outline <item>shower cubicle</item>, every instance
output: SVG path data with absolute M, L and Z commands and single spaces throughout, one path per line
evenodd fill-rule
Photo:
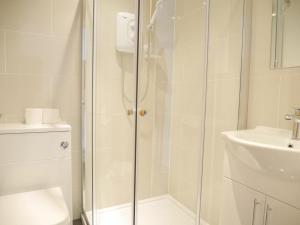
M 243 60 L 246 55 L 246 25 L 247 2 L 241 0 L 84 0 L 83 33 L 83 77 L 82 98 L 83 162 L 82 166 L 83 188 L 83 217 L 86 223 L 92 225 L 216 225 L 222 216 L 222 180 L 223 160 L 221 131 L 235 129 L 243 124 L 243 89 L 244 85 Z

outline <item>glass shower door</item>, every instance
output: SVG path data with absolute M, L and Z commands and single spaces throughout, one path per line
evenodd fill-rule
M 141 16 L 140 21 L 139 66 L 138 76 L 137 121 L 137 131 L 136 194 L 136 220 L 138 225 L 187 225 L 200 224 L 199 209 L 199 202 L 201 187 L 200 183 L 202 164 L 202 151 L 204 122 L 206 77 L 206 46 L 207 24 L 207 5 L 205 1 L 194 0 L 190 1 L 182 0 L 151 0 L 142 2 L 140 9 Z
M 135 134 L 136 114 L 135 110 L 136 102 L 136 57 L 137 21 L 136 9 L 137 1 L 127 0 L 94 0 L 95 6 L 95 29 L 94 68 L 95 72 L 94 79 L 94 178 L 94 225 L 133 225 L 134 199 L 134 180 L 135 158 Z
M 208 10 L 206 1 L 192 0 L 151 0 L 147 1 L 117 0 L 85 0 L 93 4 L 93 66 L 93 72 L 89 71 L 87 98 L 90 120 L 86 141 L 91 145 L 92 152 L 88 152 L 89 160 L 85 166 L 86 184 L 89 191 L 85 195 L 84 208 L 89 224 L 98 225 L 182 225 L 206 224 L 200 217 L 200 202 L 205 103 L 206 79 L 207 14 Z
M 94 5 L 92 0 L 83 1 L 83 24 L 84 28 L 83 37 L 83 43 L 82 78 L 82 139 L 81 137 L 82 145 L 82 211 L 83 209 L 82 218 L 87 222 L 91 222 L 93 219 L 93 151 L 93 28 L 94 24 L 93 17 L 93 13 Z

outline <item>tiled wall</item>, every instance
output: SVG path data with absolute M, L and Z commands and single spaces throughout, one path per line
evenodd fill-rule
M 81 8 L 80 0 L 0 0 L 0 113 L 2 116 L 0 122 L 4 123 L 24 121 L 24 109 L 27 107 L 52 107 L 59 108 L 61 112 L 62 118 L 72 125 L 73 130 L 72 134 L 73 180 L 73 204 L 74 217 L 78 219 L 81 208 L 81 189 L 80 160 L 81 156 L 80 149 L 80 110 L 81 76 Z
M 253 0 L 252 38 L 251 64 L 250 73 L 250 83 L 248 109 L 248 128 L 252 128 L 258 125 L 283 128 L 291 128 L 292 124 L 291 121 L 285 121 L 284 118 L 286 113 L 293 113 L 293 107 L 300 107 L 300 69 L 297 68 L 270 70 L 270 58 L 272 10 L 272 0 L 258 1 L 260 0 Z

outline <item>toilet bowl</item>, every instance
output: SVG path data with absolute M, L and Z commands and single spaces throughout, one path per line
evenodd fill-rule
M 70 218 L 67 206 L 64 199 L 63 194 L 60 188 L 56 187 L 54 188 L 46 189 L 28 192 L 14 194 L 8 195 L 0 196 L 0 223 L 4 225 L 70 225 Z

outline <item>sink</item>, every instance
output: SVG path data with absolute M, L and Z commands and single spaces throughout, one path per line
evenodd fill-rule
M 222 134 L 225 140 L 227 153 L 229 153 L 246 165 L 254 170 L 281 178 L 291 180 L 300 180 L 300 140 L 291 140 L 291 131 L 266 127 L 257 127 L 254 129 L 244 130 L 224 132 Z

